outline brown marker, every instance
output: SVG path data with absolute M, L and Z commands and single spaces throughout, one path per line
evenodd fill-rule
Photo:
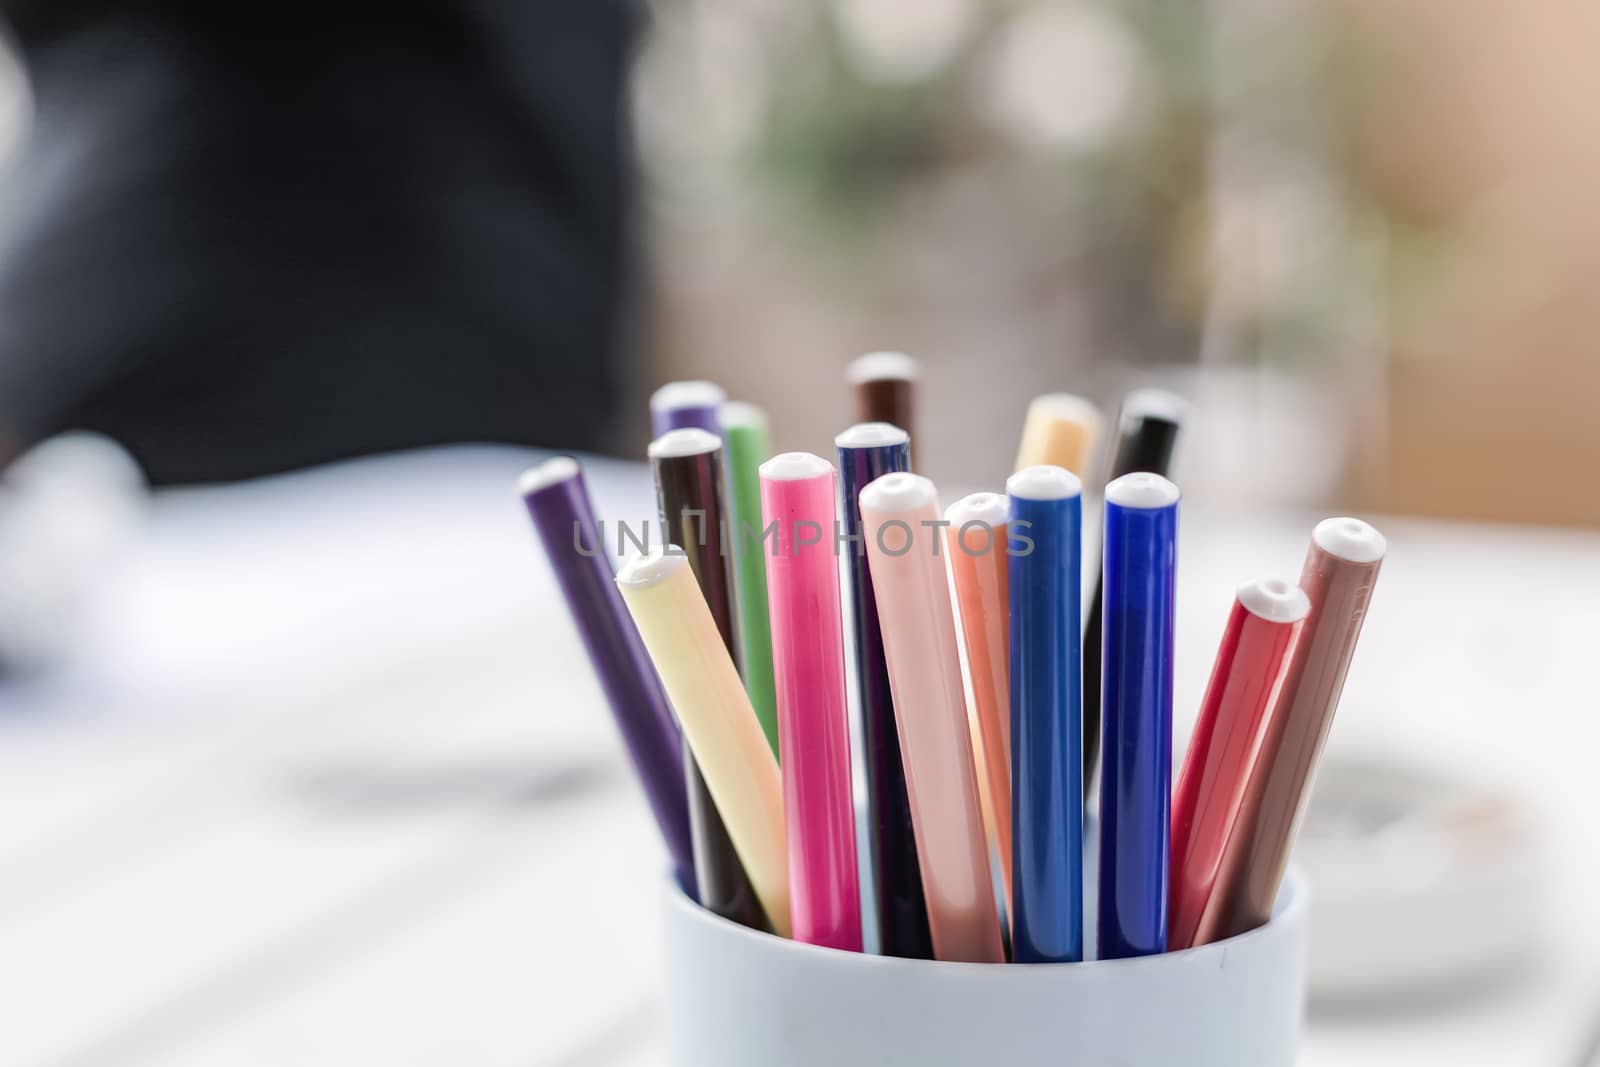
M 912 450 L 916 447 L 914 408 L 915 385 L 919 367 L 915 358 L 899 352 L 874 352 L 858 357 L 849 364 L 846 370 L 846 379 L 854 388 L 857 423 L 882 422 L 898 427 L 910 434 Z
M 1329 518 L 1317 525 L 1299 582 L 1311 605 L 1275 708 L 1270 710 L 1260 753 L 1245 785 L 1239 816 L 1224 851 L 1212 895 L 1202 915 L 1194 943 L 1205 944 L 1254 929 L 1268 921 L 1305 808 L 1314 772 L 1332 723 L 1386 548 L 1385 538 L 1371 525 L 1354 518 Z

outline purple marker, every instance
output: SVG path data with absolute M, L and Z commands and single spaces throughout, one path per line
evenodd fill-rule
M 727 398 L 723 389 L 712 382 L 692 380 L 669 382 L 653 392 L 649 402 L 653 439 L 673 429 L 697 428 L 716 434 L 721 432 L 719 410 Z
M 557 456 L 525 472 L 518 486 L 617 723 L 686 892 L 697 898 L 689 823 L 682 741 L 661 683 L 617 589 L 578 461 Z

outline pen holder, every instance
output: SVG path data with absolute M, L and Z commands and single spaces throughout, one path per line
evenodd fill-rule
M 669 878 L 665 894 L 667 1063 L 673 1067 L 955 1067 L 997 1063 L 1010 1067 L 1292 1067 L 1303 1011 L 1308 895 L 1302 880 L 1292 873 L 1280 894 L 1273 920 L 1255 931 L 1199 948 L 1151 957 L 1067 964 L 972 964 L 900 959 L 820 948 L 763 934 L 722 919 L 689 900 Z

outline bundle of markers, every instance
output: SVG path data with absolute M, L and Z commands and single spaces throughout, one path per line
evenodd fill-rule
M 904 355 L 876 352 L 850 365 L 859 422 L 836 437 L 836 462 L 798 451 L 768 457 L 766 417 L 702 381 L 663 386 L 651 401 L 659 537 L 615 527 L 636 549 L 615 575 L 577 462 L 557 457 L 526 473 L 520 487 L 687 892 L 707 908 L 749 926 L 826 947 L 862 951 L 862 907 L 875 907 L 883 952 L 896 956 L 986 962 L 1046 962 L 1083 960 L 1086 799 L 1099 783 L 1097 958 L 1150 955 L 1231 937 L 1268 921 L 1385 550 L 1384 537 L 1360 519 L 1333 518 L 1316 525 L 1299 582 L 1258 578 L 1239 587 L 1180 774 L 1171 777 L 1174 606 L 1179 490 L 1167 477 L 1185 406 L 1170 394 L 1142 389 L 1123 400 L 1103 503 L 1100 558 L 1085 598 L 1083 480 L 1099 439 L 1100 416 L 1085 399 L 1041 396 L 1028 408 L 1017 465 L 1003 492 L 970 494 L 940 513 L 935 485 L 911 469 L 916 363 Z M 853 677 L 867 790 L 871 891 L 863 894 L 858 871 L 847 677 Z

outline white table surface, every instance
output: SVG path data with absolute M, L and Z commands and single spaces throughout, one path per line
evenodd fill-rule
M 662 853 L 512 484 L 531 454 L 505 449 L 457 449 L 370 461 L 226 489 L 167 494 L 97 602 L 90 631 L 72 661 L 50 677 L 0 688 L 0 1064 L 21 1066 L 287 1064 L 655 1065 L 660 1025 L 656 888 Z M 1600 536 L 1386 520 L 1391 552 L 1332 743 L 1343 750 L 1415 751 L 1494 775 L 1538 810 L 1550 848 L 1545 948 L 1522 973 L 1468 996 L 1312 1017 L 1303 1052 L 1306 1066 L 1565 1064 L 1600 1004 L 1599 790 L 1593 769 L 1600 729 L 1593 662 L 1600 645 Z M 1235 583 L 1260 572 L 1296 573 L 1313 515 L 1226 516 L 1187 504 L 1181 549 L 1177 705 L 1185 719 L 1197 702 Z M 598 464 L 590 474 L 605 513 L 645 518 L 654 506 L 639 467 Z

